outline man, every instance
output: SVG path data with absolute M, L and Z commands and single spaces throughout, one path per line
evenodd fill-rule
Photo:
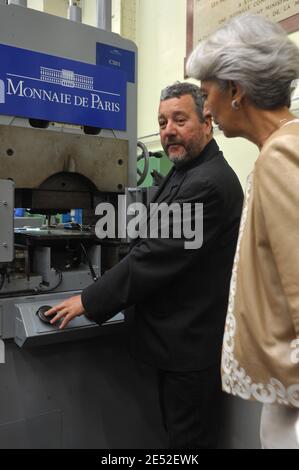
M 82 296 L 75 297 L 50 310 L 49 314 L 56 314 L 52 322 L 62 319 L 62 328 L 74 317 L 83 313 L 100 324 L 121 310 L 135 304 L 136 339 L 140 356 L 156 367 L 158 374 L 161 410 L 171 448 L 216 448 L 219 423 L 218 411 L 221 397 L 220 372 L 220 357 L 230 278 L 239 225 L 243 195 L 240 184 L 233 170 L 229 167 L 212 136 L 211 117 L 203 115 L 203 101 L 199 87 L 186 83 L 178 83 L 163 90 L 159 110 L 159 123 L 162 146 L 174 165 L 152 201 L 156 203 L 203 204 L 203 245 L 196 249 L 186 249 L 183 237 L 165 239 L 161 238 L 137 240 L 128 255 L 94 284 L 83 291 Z

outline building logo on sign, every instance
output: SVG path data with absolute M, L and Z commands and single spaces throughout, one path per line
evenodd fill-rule
M 68 70 L 63 70 L 65 69 L 60 70 L 52 69 L 44 67 L 40 67 L 40 79 L 45 82 L 50 83 L 56 84 L 72 88 L 77 88 L 87 90 L 93 90 L 94 88 L 93 81 L 93 77 L 86 76 L 77 74 L 75 72 Z
M 5 84 L 3 80 L 0 80 L 0 104 L 4 104 L 5 102 Z

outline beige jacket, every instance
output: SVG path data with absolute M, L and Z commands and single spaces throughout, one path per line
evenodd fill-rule
M 277 403 L 299 408 L 299 120 L 295 120 L 276 131 L 266 142 L 256 163 L 253 174 L 249 177 L 240 229 L 239 240 L 233 270 L 228 313 L 226 323 L 222 359 L 223 389 L 227 392 L 245 399 L 257 400 L 263 403 Z

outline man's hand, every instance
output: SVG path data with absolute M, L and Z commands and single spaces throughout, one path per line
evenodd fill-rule
M 81 295 L 75 296 L 54 307 L 45 313 L 45 316 L 51 316 L 55 315 L 50 323 L 55 324 L 59 320 L 63 318 L 63 320 L 59 328 L 62 329 L 73 319 L 78 316 L 81 316 L 85 311 L 81 299 Z

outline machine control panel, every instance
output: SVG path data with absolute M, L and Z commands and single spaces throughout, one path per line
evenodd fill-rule
M 109 326 L 116 324 L 123 323 L 124 319 L 123 313 L 121 312 L 106 323 L 100 326 L 83 315 L 75 318 L 62 330 L 59 329 L 60 324 L 59 320 L 54 326 L 50 322 L 52 317 L 46 317 L 45 313 L 51 308 L 66 299 L 64 297 L 59 299 L 50 299 L 46 302 L 41 300 L 26 301 L 23 303 L 16 304 L 17 311 L 15 327 L 15 342 L 19 347 L 28 346 L 42 345 L 61 342 L 69 340 L 82 339 L 89 337 L 100 335 Z

